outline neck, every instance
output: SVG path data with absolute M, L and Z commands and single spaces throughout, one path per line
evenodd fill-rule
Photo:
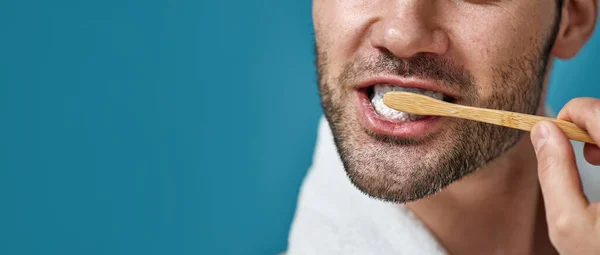
M 496 159 L 474 173 L 452 184 L 435 195 L 406 205 L 416 214 L 433 233 L 451 254 L 532 254 L 553 252 L 547 233 L 542 198 L 537 178 L 536 159 L 533 149 L 528 137 L 524 135 L 520 142 L 500 158 Z

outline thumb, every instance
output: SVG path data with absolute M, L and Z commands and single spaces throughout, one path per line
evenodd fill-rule
M 543 121 L 534 125 L 531 132 L 531 139 L 536 153 L 538 166 L 538 176 L 544 199 L 547 213 L 549 218 L 553 218 L 557 217 L 565 210 L 575 210 L 584 209 L 588 203 L 584 196 L 572 146 L 569 140 L 562 130 L 552 122 L 547 121 Z

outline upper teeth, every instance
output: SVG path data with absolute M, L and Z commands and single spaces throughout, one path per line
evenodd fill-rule
M 396 91 L 402 91 L 416 93 L 421 94 L 440 100 L 444 99 L 444 94 L 438 92 L 416 88 L 408 88 L 384 84 L 382 85 L 374 85 L 374 91 L 373 96 L 371 102 L 376 112 L 383 117 L 388 120 L 406 122 L 419 119 L 425 116 L 410 114 L 405 112 L 401 112 L 388 107 L 383 102 L 383 95 L 389 92 Z

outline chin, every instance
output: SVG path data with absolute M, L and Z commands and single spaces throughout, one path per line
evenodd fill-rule
M 354 186 L 367 195 L 374 198 L 397 203 L 404 203 L 424 198 L 433 194 L 467 174 L 463 168 L 459 169 L 451 167 L 456 162 L 452 162 L 453 147 L 446 145 L 453 142 L 445 141 L 447 138 L 443 134 L 414 142 L 377 135 L 363 130 L 356 133 L 349 139 L 335 139 L 347 175 Z M 444 148 L 447 150 L 431 149 L 433 148 Z

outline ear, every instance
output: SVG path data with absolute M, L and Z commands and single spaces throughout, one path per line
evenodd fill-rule
M 561 59 L 568 59 L 574 57 L 593 34 L 595 28 L 598 12 L 598 0 L 565 0 L 562 9 L 562 16 L 558 33 L 552 50 L 552 54 Z

